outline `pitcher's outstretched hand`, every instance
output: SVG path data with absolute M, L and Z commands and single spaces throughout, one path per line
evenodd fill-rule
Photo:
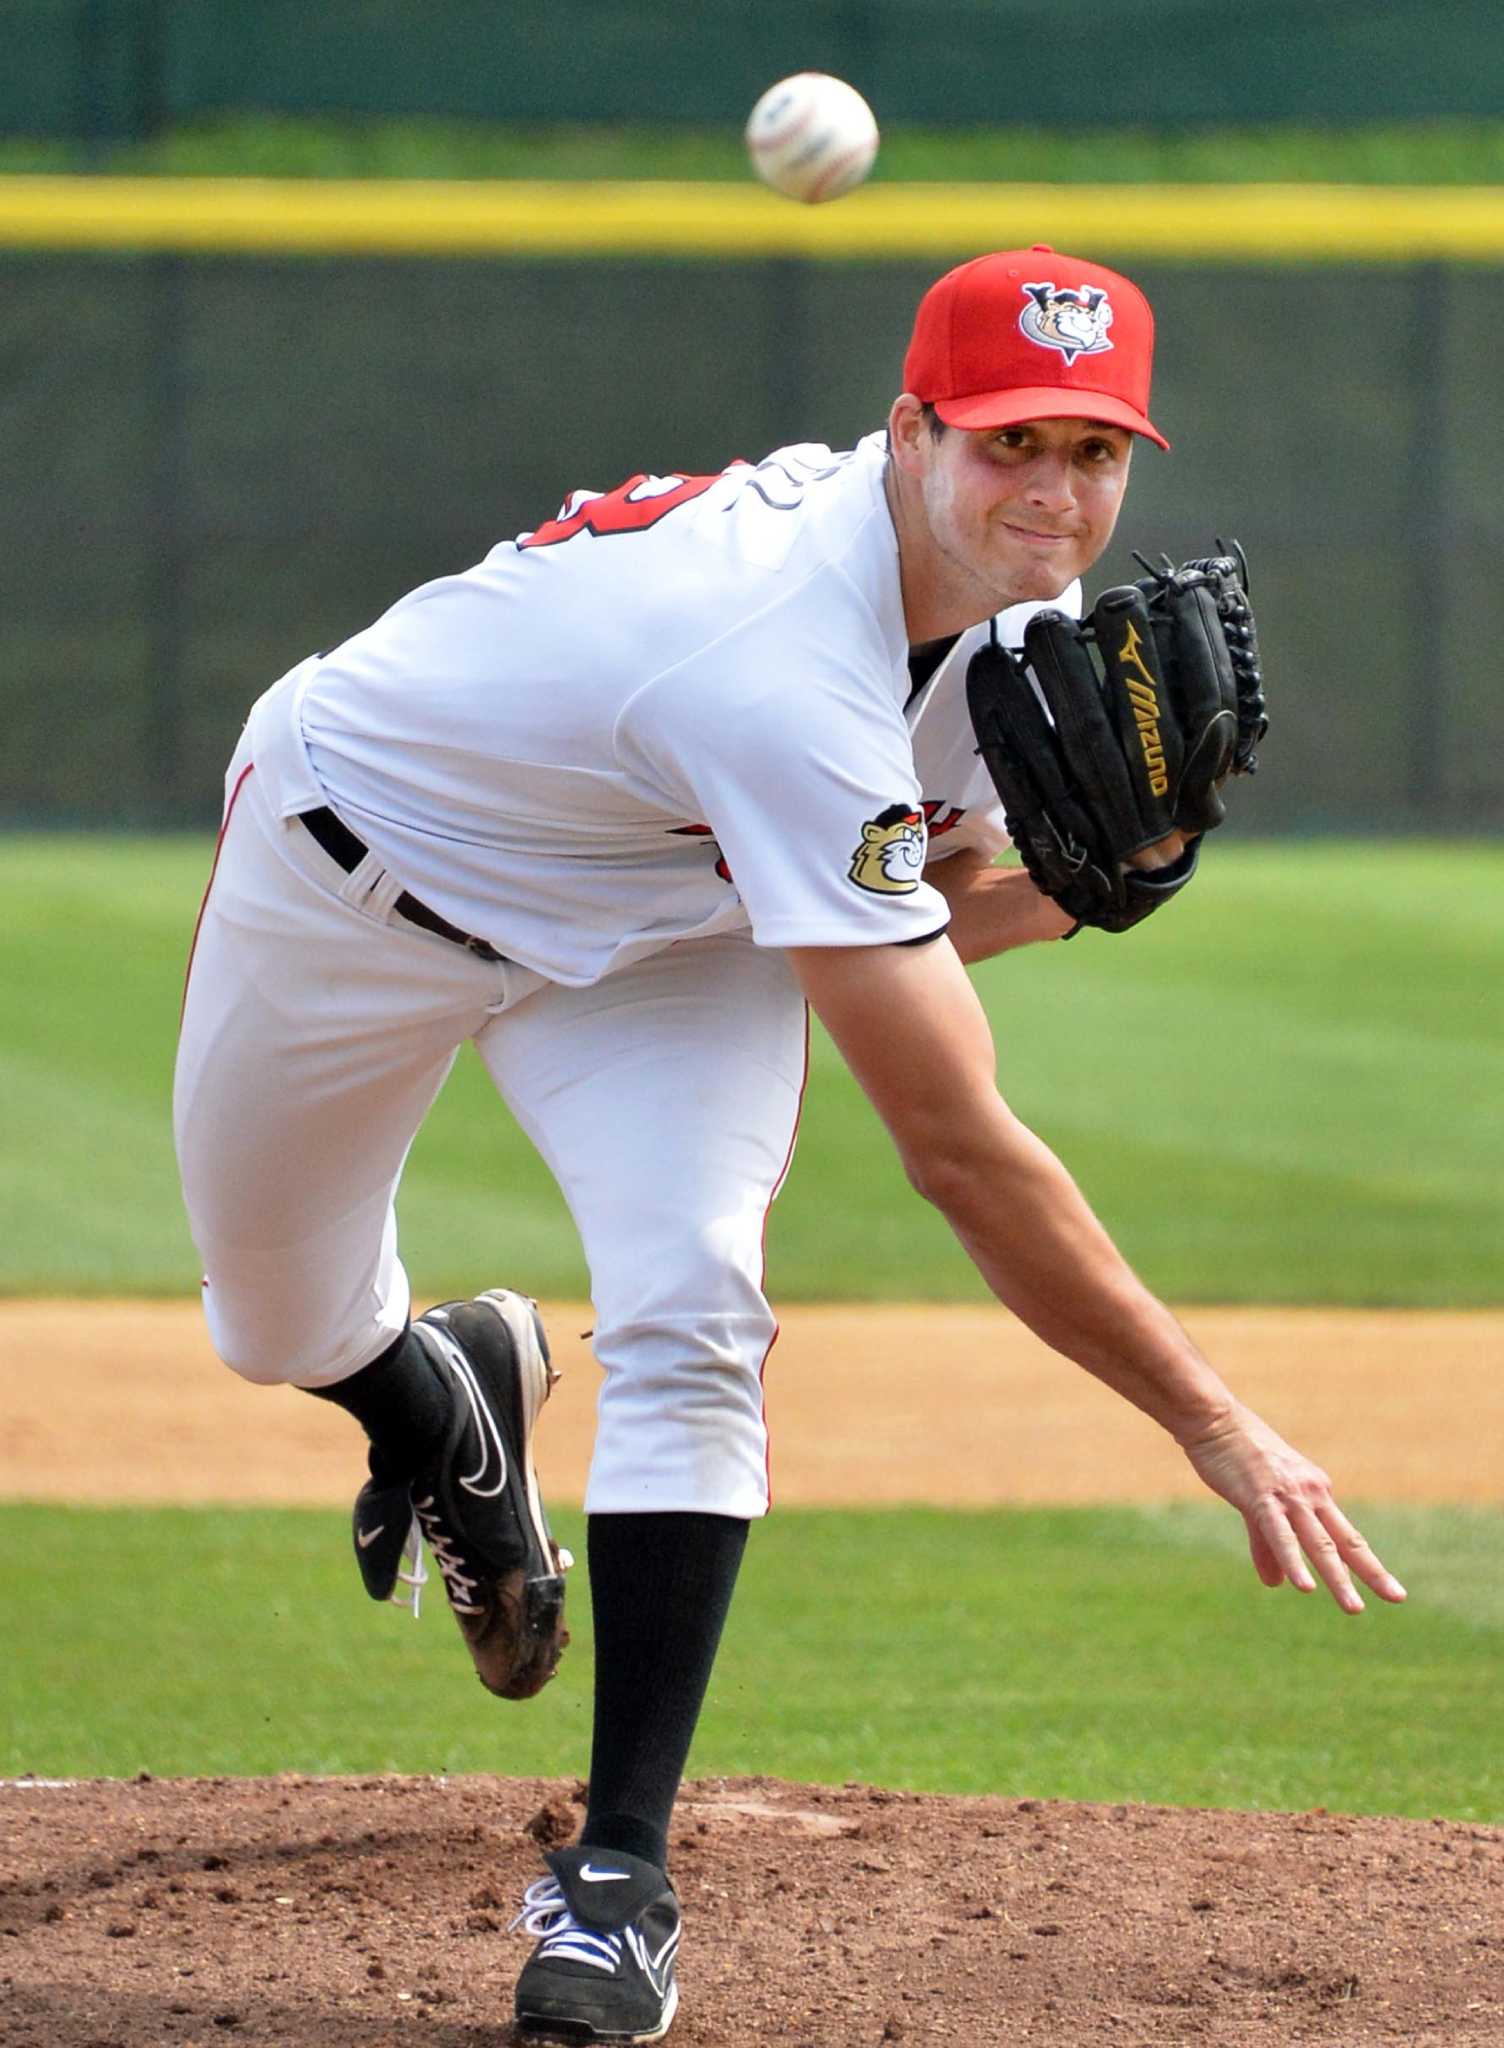
M 1389 1602 L 1403 1602 L 1407 1593 L 1336 1504 L 1329 1475 L 1287 1443 L 1252 1411 L 1236 1401 L 1222 1420 L 1181 1446 L 1202 1482 L 1240 1511 L 1246 1524 L 1253 1564 L 1264 1584 L 1273 1588 L 1286 1581 L 1302 1592 L 1314 1591 L 1319 1577 L 1343 1611 L 1358 1614 L 1365 1606 L 1353 1577 Z

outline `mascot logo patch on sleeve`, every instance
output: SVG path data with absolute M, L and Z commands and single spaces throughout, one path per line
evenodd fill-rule
M 927 834 L 922 813 L 903 804 L 894 804 L 862 827 L 862 841 L 853 854 L 848 877 L 861 888 L 880 894 L 909 894 L 917 891 L 926 854 Z
M 1022 288 L 1029 302 L 1019 316 L 1019 326 L 1026 337 L 1036 344 L 1062 353 L 1069 368 L 1079 356 L 1109 351 L 1113 345 L 1106 332 L 1113 319 L 1113 310 L 1107 292 L 1090 286 L 1057 289 L 1052 281 L 1025 284 Z

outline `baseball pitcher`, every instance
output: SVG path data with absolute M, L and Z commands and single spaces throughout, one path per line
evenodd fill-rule
M 1260 1579 L 1328 1589 L 1342 1610 L 1405 1596 L 1336 1504 L 1328 1478 L 1241 1403 L 1127 1266 L 1058 1158 L 1009 1111 L 966 964 L 1025 943 L 1125 932 L 1188 885 L 1235 775 L 1252 767 L 1266 718 L 1245 564 L 1233 543 L 1100 596 L 1083 618 L 1082 581 L 1113 535 L 1137 442 L 1166 443 L 1148 416 L 1153 320 L 1139 289 L 1114 272 L 1041 246 L 983 256 L 943 276 L 922 299 L 887 427 L 845 451 L 800 444 L 710 475 L 640 474 L 604 492 L 577 490 L 543 523 L 409 594 L 347 643 L 301 662 L 255 704 L 228 770 L 223 828 L 189 966 L 176 1082 L 175 1135 L 214 1345 L 246 1380 L 297 1385 L 348 1410 L 366 1433 L 369 1471 L 353 1512 L 356 1563 L 372 1597 L 412 1596 L 431 1561 L 485 1686 L 509 1699 L 538 1693 L 564 1649 L 564 1557 L 551 1536 L 530 1449 L 553 1369 L 535 1304 L 503 1286 L 414 1314 L 393 1208 L 407 1149 L 465 1042 L 563 1189 L 589 1264 L 602 1389 L 586 1508 L 597 1665 L 588 1806 L 578 1844 L 551 1854 L 518 1915 L 534 1944 L 515 1993 L 523 2038 L 643 2043 L 671 2025 L 681 1916 L 666 1857 L 669 1819 L 750 1525 L 769 1505 L 761 1372 L 776 1326 L 763 1289 L 763 1229 L 795 1146 L 812 1006 L 886 1125 L 917 1194 L 939 1207 L 1004 1307 L 1167 1429 L 1205 1482 L 1242 1514 Z M 1011 836 L 1024 865 L 994 864 Z

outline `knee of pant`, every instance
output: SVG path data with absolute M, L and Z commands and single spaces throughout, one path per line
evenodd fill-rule
M 682 1388 L 758 1378 L 777 1329 L 776 1321 L 764 1303 L 745 1311 L 719 1311 L 686 1303 L 678 1310 L 619 1318 L 598 1317 L 592 1345 L 598 1362 L 610 1374 L 621 1373 L 643 1383 L 677 1384 Z
M 304 1377 L 299 1359 L 217 1337 L 213 1339 L 215 1351 L 221 1362 L 239 1377 L 252 1384 L 267 1386 L 297 1383 Z
M 212 1346 L 222 1362 L 240 1377 L 253 1384 L 315 1386 L 336 1382 L 375 1356 L 398 1334 L 365 1324 L 357 1335 L 328 1325 L 303 1321 L 295 1326 L 259 1313 L 237 1318 L 205 1294 L 205 1310 Z
M 696 1222 L 674 1216 L 663 1227 L 638 1230 L 610 1244 L 603 1257 L 596 1247 L 591 1252 L 592 1290 L 599 1328 L 614 1325 L 640 1327 L 655 1324 L 688 1330 L 700 1319 L 713 1326 L 730 1319 L 765 1325 L 770 1336 L 775 1322 L 761 1286 L 762 1262 L 761 1231 L 718 1219 Z
M 324 1361 L 300 1349 L 285 1348 L 269 1342 L 258 1333 L 236 1333 L 230 1337 L 216 1331 L 212 1336 L 215 1351 L 225 1366 L 249 1383 L 267 1386 L 286 1384 L 317 1384 L 324 1375 Z
M 598 1361 L 613 1382 L 631 1385 L 636 1395 L 651 1389 L 665 1406 L 695 1407 L 753 1398 L 777 1325 L 770 1311 L 760 1299 L 754 1307 L 726 1311 L 685 1301 L 676 1308 L 636 1316 L 598 1319 L 593 1346 Z

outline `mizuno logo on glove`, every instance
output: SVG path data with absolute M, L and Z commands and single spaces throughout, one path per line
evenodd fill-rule
M 1118 652 L 1118 661 L 1124 668 L 1138 673 L 1125 676 L 1125 689 L 1138 730 L 1140 744 L 1149 774 L 1149 788 L 1155 796 L 1165 796 L 1169 789 L 1169 778 L 1159 728 L 1160 708 L 1153 681 L 1143 658 L 1141 637 L 1132 621 L 1125 620 L 1125 636 Z

